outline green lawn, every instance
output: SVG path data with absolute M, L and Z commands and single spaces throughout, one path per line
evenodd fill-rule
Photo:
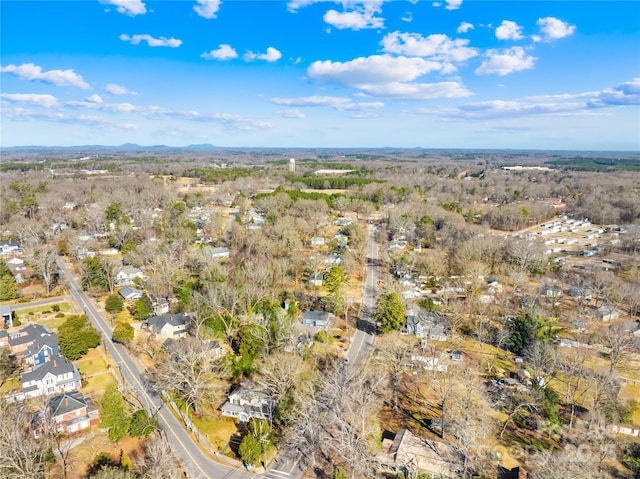
M 219 452 L 228 442 L 231 436 L 236 430 L 236 424 L 231 418 L 220 418 L 213 416 L 206 416 L 204 417 L 197 417 L 193 418 L 193 421 L 201 433 L 207 435 L 209 443 Z
M 60 312 L 68 312 L 72 311 L 71 305 L 67 302 L 61 299 L 60 302 L 47 305 L 30 308 L 20 309 L 15 310 L 16 314 L 21 318 L 29 316 L 29 312 L 34 314 L 31 316 L 37 316 L 46 311 L 53 312 L 52 308 L 54 304 L 58 305 Z
M 83 376 L 87 375 L 91 375 L 101 373 L 107 371 L 107 365 L 101 355 L 97 348 L 91 350 L 81 359 L 76 361 L 75 363 Z
M 105 373 L 82 380 L 84 385 L 81 390 L 82 394 L 87 396 L 91 396 L 95 399 L 96 398 L 102 397 L 107 386 L 116 382 L 112 374 Z

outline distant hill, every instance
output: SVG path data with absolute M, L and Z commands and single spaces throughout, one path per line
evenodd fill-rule
M 4 147 L 0 147 L 0 151 L 12 152 L 31 151 L 118 151 L 147 150 L 202 150 L 219 149 L 215 145 L 209 144 L 199 144 L 183 146 L 177 146 L 157 145 L 145 146 L 133 143 L 127 143 L 120 145 L 89 145 L 67 146 L 41 146 L 35 145 Z

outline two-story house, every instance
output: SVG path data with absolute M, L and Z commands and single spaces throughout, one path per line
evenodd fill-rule
M 178 339 L 186 337 L 187 333 L 187 321 L 195 316 L 195 313 L 191 312 L 192 313 L 168 314 L 158 316 L 149 317 L 144 324 L 156 337 L 168 339 Z
M 75 364 L 68 362 L 63 356 L 56 356 L 49 361 L 35 368 L 31 371 L 21 373 L 22 395 L 26 398 L 32 398 L 47 395 L 58 394 L 80 388 L 82 385 L 81 376 Z
M 40 338 L 47 336 L 53 336 L 54 333 L 46 326 L 34 324 L 31 324 L 27 326 L 9 334 L 8 345 L 15 356 L 19 355 L 24 353 L 30 345 Z
M 34 367 L 39 366 L 49 361 L 53 358 L 59 357 L 59 346 L 57 336 L 52 334 L 53 335 L 45 335 L 38 338 L 27 347 L 23 357 L 25 363 Z
M 223 416 L 232 417 L 236 418 L 242 423 L 248 422 L 251 417 L 270 420 L 273 416 L 275 408 L 275 403 L 263 390 L 259 389 L 249 380 L 234 387 L 228 397 L 228 399 L 222 407 L 221 412 Z
M 99 411 L 90 398 L 85 398 L 78 390 L 61 394 L 51 398 L 47 403 L 47 413 L 55 424 L 57 432 L 68 433 L 72 433 L 98 425 L 100 421 Z
M 145 277 L 144 273 L 138 268 L 131 266 L 124 266 L 116 275 L 116 284 L 120 286 L 125 286 L 133 284 L 136 278 L 142 279 L 146 278 Z

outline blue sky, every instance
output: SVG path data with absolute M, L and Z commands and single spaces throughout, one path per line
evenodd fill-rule
M 164 144 L 175 146 L 204 143 L 232 147 L 382 147 L 555 149 L 576 150 L 640 150 L 640 1 L 489 1 L 472 0 L 335 2 L 307 0 L 276 1 L 200 0 L 164 1 L 128 0 L 25 1 L 1 0 L 0 60 L 1 146 L 115 144 L 130 142 L 146 145 Z

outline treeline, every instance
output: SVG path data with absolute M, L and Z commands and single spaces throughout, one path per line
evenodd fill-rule
M 255 195 L 254 200 L 258 200 L 274 196 L 283 193 L 288 195 L 294 202 L 300 199 L 315 200 L 322 200 L 326 202 L 329 207 L 334 208 L 336 207 L 336 200 L 340 197 L 346 197 L 342 194 L 329 194 L 314 192 L 304 192 L 297 190 L 286 190 L 279 186 L 277 189 L 270 193 L 259 193 Z
M 594 158 L 574 157 L 572 158 L 560 159 L 547 161 L 546 164 L 562 167 L 569 170 L 580 171 L 594 171 L 598 172 L 622 170 L 623 171 L 640 171 L 640 159 L 624 158 L 619 159 L 613 158 Z
M 191 168 L 184 170 L 183 175 L 186 177 L 199 178 L 202 182 L 215 183 L 235 180 L 239 178 L 251 176 L 254 174 L 254 170 L 246 168 L 207 168 L 201 167 L 199 168 Z
M 384 180 L 380 180 L 369 178 L 347 177 L 326 177 L 322 178 L 318 177 L 301 177 L 289 176 L 287 179 L 292 183 L 302 183 L 311 188 L 318 189 L 345 189 L 351 186 L 356 185 L 360 187 L 372 183 L 384 183 Z

